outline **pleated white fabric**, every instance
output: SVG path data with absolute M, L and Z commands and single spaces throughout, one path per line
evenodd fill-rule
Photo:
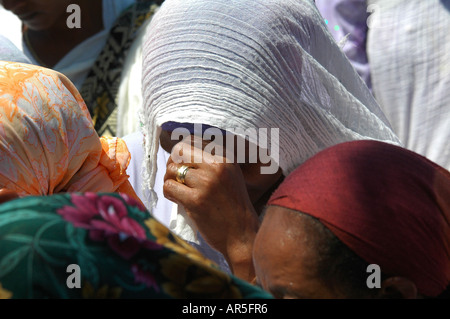
M 372 0 L 368 2 L 374 11 L 374 15 L 368 38 L 368 54 L 371 66 L 373 91 L 378 102 L 391 123 L 394 130 L 403 143 L 405 147 L 426 157 L 450 171 L 450 6 L 450 0 Z
M 162 124 L 169 121 L 207 124 L 226 130 L 232 128 L 279 128 L 279 165 L 285 175 L 322 149 L 345 141 L 365 139 L 379 140 L 395 144 L 401 144 L 370 92 L 333 39 L 313 2 L 309 0 L 166 0 L 153 18 L 144 42 L 143 53 L 143 92 L 144 106 L 141 114 L 146 155 L 144 163 L 146 184 L 151 190 L 155 182 L 158 141 Z

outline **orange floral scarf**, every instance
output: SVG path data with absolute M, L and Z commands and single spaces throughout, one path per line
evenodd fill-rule
M 79 92 L 66 76 L 55 71 L 34 65 L 0 61 L 0 187 L 15 191 L 21 196 L 32 195 L 47 195 L 65 192 L 122 192 L 139 200 L 128 180 L 126 169 L 130 160 L 130 154 L 124 141 L 118 138 L 100 137 L 96 133 L 88 110 Z

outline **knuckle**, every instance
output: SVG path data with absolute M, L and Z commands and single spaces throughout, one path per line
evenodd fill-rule
M 221 163 L 213 163 L 212 166 L 215 178 L 214 179 L 215 182 L 221 182 L 229 179 L 231 174 L 229 165 Z
M 166 170 L 168 173 L 175 172 L 177 171 L 178 167 L 178 165 L 176 163 L 172 162 L 168 164 Z
M 203 207 L 205 203 L 209 202 L 208 201 L 208 198 L 211 198 L 204 192 L 196 192 L 191 195 L 191 202 L 194 206 Z
M 168 195 L 172 195 L 176 186 L 174 181 L 172 180 L 166 180 L 163 185 L 163 193 L 165 196 Z

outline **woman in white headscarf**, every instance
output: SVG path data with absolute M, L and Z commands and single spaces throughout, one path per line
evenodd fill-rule
M 307 159 L 325 148 L 345 141 L 366 139 L 379 140 L 395 144 L 400 143 L 368 89 L 331 36 L 313 2 L 309 0 L 166 0 L 152 20 L 144 42 L 143 90 L 144 106 L 142 115 L 145 153 L 144 160 L 144 182 L 154 196 L 149 204 L 150 208 L 163 199 L 155 185 L 161 182 L 155 179 L 165 167 L 156 166 L 160 138 L 168 153 L 176 141 L 169 142 L 176 123 L 202 124 L 201 134 L 206 125 L 230 132 L 247 140 L 247 146 L 256 145 L 261 149 L 271 150 L 271 161 L 276 163 L 278 169 L 272 174 L 261 174 L 261 157 L 258 162 L 209 164 L 210 154 L 205 154 L 203 163 L 194 163 L 185 151 L 178 160 L 173 156 L 191 147 L 181 142 L 169 158 L 163 189 L 164 195 L 177 204 L 172 212 L 153 210 L 155 216 L 163 221 L 170 214 L 168 226 L 208 254 L 208 246 L 221 252 L 232 272 L 246 279 L 252 278 L 251 247 L 259 224 L 258 217 L 261 212 L 254 205 L 271 192 L 279 181 Z M 269 139 L 259 134 L 245 134 L 245 130 L 265 128 L 272 133 Z M 177 172 L 182 165 L 181 161 L 190 168 L 185 172 Z M 183 124 L 187 130 L 192 132 L 192 127 Z

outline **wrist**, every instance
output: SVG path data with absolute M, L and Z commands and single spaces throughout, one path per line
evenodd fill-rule
M 248 282 L 253 282 L 255 278 L 255 274 L 252 257 L 251 248 L 243 249 L 245 248 L 241 247 L 238 252 L 233 252 L 231 255 L 230 253 L 228 258 L 226 258 L 228 263 L 230 267 L 231 272 L 236 276 Z
M 252 255 L 253 249 L 253 243 L 258 229 L 259 223 L 255 222 L 253 226 L 240 236 L 240 240 L 232 244 L 228 247 L 227 251 L 224 255 L 229 265 L 231 270 L 234 275 L 251 283 L 255 278 L 255 274 Z

